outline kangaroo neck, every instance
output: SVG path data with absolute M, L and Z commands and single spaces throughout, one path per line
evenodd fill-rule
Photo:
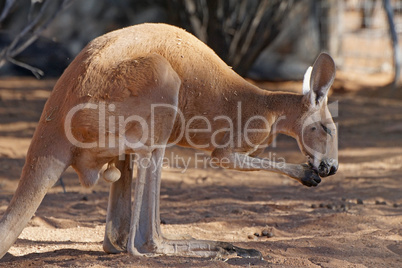
M 273 130 L 275 134 L 279 133 L 294 137 L 296 136 L 296 129 L 299 121 L 303 113 L 303 95 L 287 92 L 269 92 L 265 97 L 265 104 L 267 108 L 269 113 L 274 117 L 275 126 Z

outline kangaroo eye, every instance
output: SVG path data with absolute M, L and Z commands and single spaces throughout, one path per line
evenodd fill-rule
M 313 131 L 315 131 L 317 129 L 314 125 L 311 129 Z
M 332 136 L 332 133 L 330 129 L 325 126 L 326 125 L 321 124 L 322 127 L 325 132 L 331 136 Z

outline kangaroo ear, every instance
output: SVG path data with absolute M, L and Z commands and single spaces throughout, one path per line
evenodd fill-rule
M 310 90 L 306 96 L 308 98 L 312 105 L 321 105 L 326 98 L 329 90 L 331 86 L 334 81 L 336 70 L 334 61 L 329 54 L 325 53 L 321 53 L 316 60 L 314 64 L 312 69 L 310 78 L 309 85 Z M 303 83 L 303 92 L 305 91 L 304 87 L 305 81 Z M 305 76 L 307 75 L 307 71 Z
M 309 66 L 304 75 L 302 91 L 303 95 L 305 95 L 309 93 L 310 89 L 310 81 L 312 69 L 312 66 Z

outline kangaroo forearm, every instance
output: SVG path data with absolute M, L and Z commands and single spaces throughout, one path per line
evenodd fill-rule
M 244 154 L 216 149 L 212 154 L 212 156 L 217 157 L 219 161 L 220 166 L 224 168 L 237 170 L 244 171 L 257 171 L 262 170 L 281 174 L 286 175 L 294 179 L 307 186 L 316 186 L 321 180 L 315 171 L 311 169 L 308 165 L 302 164 L 291 164 L 283 162 L 272 161 L 272 160 L 253 157 Z
M 218 157 L 219 163 L 221 167 L 229 169 L 233 169 L 243 171 L 257 171 L 261 170 L 279 173 L 287 175 L 293 177 L 296 175 L 297 171 L 301 169 L 299 165 L 289 164 L 256 157 L 252 157 L 245 154 L 234 152 L 229 153 L 225 154 Z

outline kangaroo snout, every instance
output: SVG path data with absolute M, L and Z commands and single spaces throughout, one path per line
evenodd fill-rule
M 333 175 L 337 172 L 338 168 L 338 161 L 337 161 L 333 159 L 324 159 L 326 160 L 322 160 L 318 168 L 318 172 L 321 177 L 325 177 Z

